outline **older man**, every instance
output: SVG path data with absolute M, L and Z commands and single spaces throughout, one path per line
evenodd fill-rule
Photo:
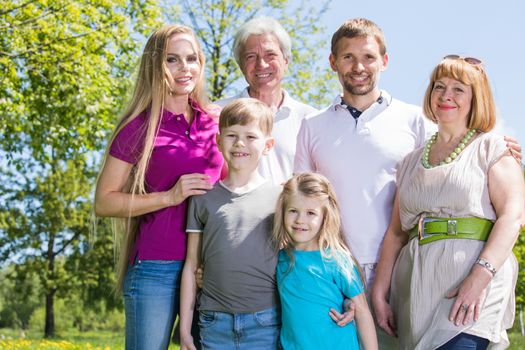
M 302 121 L 306 115 L 317 110 L 292 98 L 281 86 L 285 74 L 291 57 L 291 41 L 289 35 L 277 21 L 268 17 L 259 17 L 249 21 L 240 27 L 235 36 L 233 48 L 233 54 L 247 82 L 248 86 L 237 95 L 217 102 L 222 107 L 235 99 L 242 97 L 250 97 L 258 99 L 268 105 L 275 113 L 273 132 L 275 140 L 275 146 L 266 157 L 262 158 L 258 169 L 261 175 L 276 184 L 281 184 L 291 177 L 293 170 L 293 163 L 296 146 L 296 138 Z

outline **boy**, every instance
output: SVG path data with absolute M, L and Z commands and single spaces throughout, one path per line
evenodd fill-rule
M 207 193 L 201 196 L 191 198 L 189 206 L 187 228 L 188 237 L 186 262 L 183 270 L 181 292 L 181 350 L 195 349 L 190 332 L 197 291 L 194 272 L 202 261 L 204 268 L 202 292 L 199 297 L 199 323 L 203 349 L 276 349 L 279 337 L 280 314 L 276 290 L 275 271 L 277 259 L 275 251 L 271 244 L 271 234 L 276 201 L 282 187 L 274 185 L 262 178 L 257 169 L 260 158 L 268 153 L 274 143 L 271 133 L 273 122 L 273 112 L 262 102 L 249 98 L 242 98 L 231 103 L 224 108 L 220 116 L 217 143 L 228 166 L 228 176 Z

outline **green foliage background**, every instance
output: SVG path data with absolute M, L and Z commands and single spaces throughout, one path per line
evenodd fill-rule
M 154 29 L 165 23 L 179 22 L 193 27 L 203 43 L 208 59 L 207 74 L 211 99 L 218 99 L 244 86 L 240 73 L 231 56 L 232 35 L 239 26 L 254 16 L 269 15 L 281 21 L 293 38 L 294 50 L 286 87 L 290 93 L 308 103 L 319 106 L 328 101 L 327 92 L 337 90 L 330 82 L 325 58 L 317 54 L 323 43 L 318 18 L 325 12 L 326 4 L 311 6 L 307 1 L 268 0 L 241 1 L 83 0 L 8 0 L 0 10 L 0 190 L 0 327 L 42 328 L 46 337 L 72 327 L 82 330 L 123 327 L 121 299 L 113 293 L 114 244 L 108 220 L 99 219 L 93 231 L 92 198 L 94 184 L 107 140 L 129 96 L 138 59 L 146 38 Z
M 213 100 L 232 94 L 245 85 L 231 54 L 232 37 L 238 27 L 255 16 L 268 15 L 278 19 L 292 36 L 293 56 L 284 86 L 294 97 L 319 108 L 332 100 L 339 87 L 320 52 L 328 46 L 329 35 L 319 23 L 330 1 L 315 5 L 307 1 L 269 0 L 192 0 L 9 0 L 1 4 L 0 16 L 0 327 L 42 329 L 48 337 L 71 328 L 83 331 L 102 329 L 121 330 L 123 326 L 121 299 L 113 293 L 114 244 L 108 220 L 99 219 L 95 231 L 91 205 L 94 184 L 106 142 L 128 98 L 139 56 L 147 36 L 163 23 L 183 23 L 193 27 L 202 42 L 207 58 L 208 91 Z M 521 267 L 516 292 L 519 307 L 525 305 L 525 272 Z M 525 266 L 525 238 L 521 235 L 514 250 L 521 266 Z

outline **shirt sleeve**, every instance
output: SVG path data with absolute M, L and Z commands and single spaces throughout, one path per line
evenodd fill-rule
M 206 212 L 202 209 L 203 207 L 199 197 L 192 196 L 189 200 L 187 215 L 186 233 L 199 233 L 203 232 L 204 225 L 206 221 Z
M 309 130 L 307 123 L 307 119 L 303 119 L 299 132 L 297 136 L 297 140 L 295 156 L 294 161 L 294 174 L 299 174 L 305 172 L 311 172 L 315 171 L 315 167 L 311 157 L 310 140 L 311 142 Z
M 364 292 L 364 286 L 361 279 L 359 272 L 356 265 L 352 263 L 352 266 L 349 266 L 351 273 L 350 280 L 346 275 L 340 268 L 337 268 L 335 274 L 336 272 L 335 282 L 338 287 L 347 298 L 352 298 Z
M 488 133 L 483 141 L 484 141 L 481 145 L 480 153 L 483 154 L 484 152 L 484 160 L 487 173 L 493 165 L 499 161 L 502 157 L 506 155 L 510 155 L 510 153 L 503 136 L 499 135 L 495 133 Z
M 143 115 L 139 115 L 122 128 L 114 138 L 109 150 L 109 154 L 114 157 L 131 164 L 136 164 L 139 160 L 142 153 L 145 133 L 145 120 Z
M 426 141 L 437 131 L 437 125 L 424 116 L 423 112 L 421 109 L 418 114 L 417 137 L 416 148 L 424 146 Z

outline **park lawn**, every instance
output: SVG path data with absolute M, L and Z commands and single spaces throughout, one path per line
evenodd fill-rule
M 83 332 L 75 331 L 62 332 L 56 338 L 47 340 L 43 339 L 41 332 L 33 332 L 29 331 L 22 334 L 20 330 L 4 329 L 0 329 L 0 350 L 92 350 L 120 350 L 124 349 L 124 337 L 122 332 L 96 331 Z M 525 349 L 525 337 L 518 333 L 513 332 L 509 334 L 511 345 L 508 350 L 518 350 Z M 178 350 L 179 346 L 172 343 L 168 350 Z
M 19 330 L 15 330 L 2 328 L 0 331 L 0 350 L 90 350 L 124 350 L 124 336 L 123 332 L 98 331 L 80 332 L 76 330 L 65 332 L 60 332 L 54 339 L 42 339 L 42 332 L 37 332 L 27 331 L 23 333 Z M 168 350 L 179 350 L 179 346 L 172 343 Z

